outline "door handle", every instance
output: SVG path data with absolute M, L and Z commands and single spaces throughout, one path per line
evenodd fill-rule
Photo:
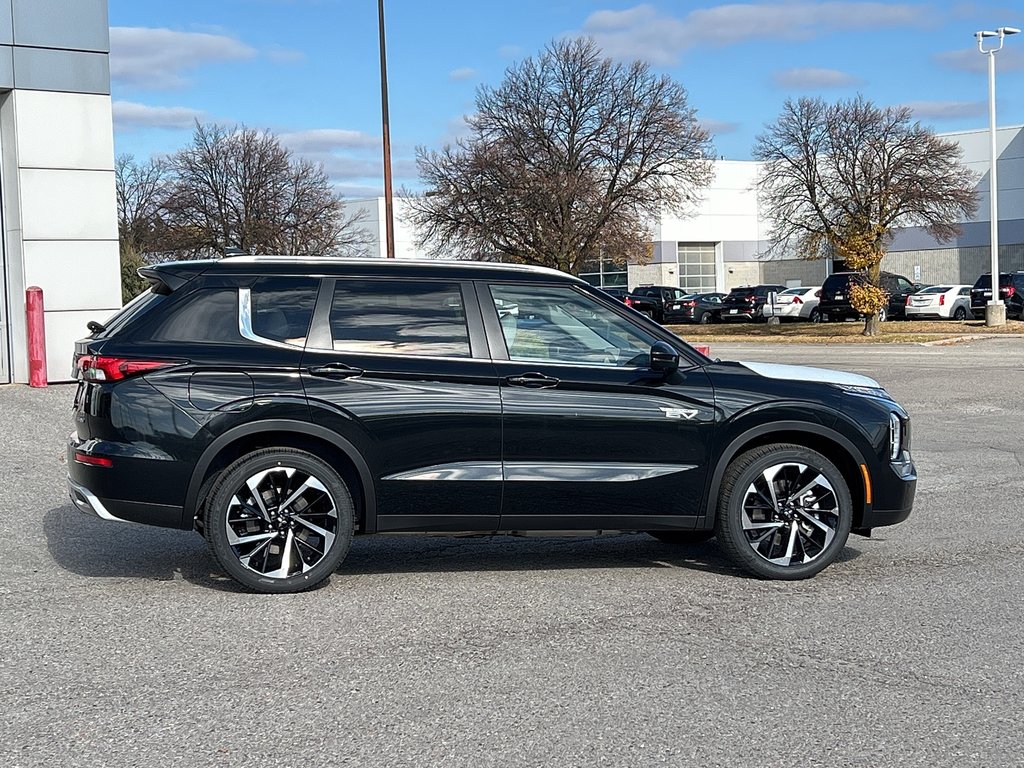
M 560 382 L 558 378 L 549 377 L 541 373 L 535 372 L 530 372 L 517 376 L 510 376 L 505 379 L 506 383 L 513 386 L 518 386 L 537 389 L 550 388 L 557 386 Z
M 310 367 L 308 371 L 311 375 L 321 377 L 333 379 L 346 379 L 360 376 L 364 373 L 363 369 L 356 368 L 348 366 L 342 363 L 330 363 L 323 366 Z

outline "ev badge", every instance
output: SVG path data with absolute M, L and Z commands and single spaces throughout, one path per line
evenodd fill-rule
M 678 419 L 684 419 L 691 420 L 697 416 L 699 410 L 693 409 L 683 408 L 661 407 L 660 410 L 662 410 L 667 418 Z

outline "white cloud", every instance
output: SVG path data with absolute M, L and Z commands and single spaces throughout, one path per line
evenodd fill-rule
M 779 87 L 789 89 L 816 89 L 839 88 L 859 85 L 863 82 L 853 75 L 838 70 L 822 68 L 795 68 L 777 72 L 773 76 L 773 80 Z
M 112 102 L 113 118 L 115 127 L 125 130 L 141 127 L 150 127 L 176 129 L 190 128 L 196 119 L 201 119 L 203 115 L 201 111 L 186 107 L 163 107 L 153 106 L 127 101 L 116 100 Z
M 976 46 L 971 48 L 937 54 L 934 58 L 939 64 L 951 69 L 974 73 L 986 72 L 988 57 L 981 54 Z M 999 72 L 1024 70 L 1024 51 L 1019 47 L 1012 47 L 1008 44 L 1005 48 L 996 54 L 996 67 Z
M 381 144 L 381 137 L 364 133 L 359 131 L 340 129 L 311 129 L 300 131 L 280 133 L 279 138 L 282 143 L 297 152 L 304 153 L 328 153 L 338 150 L 362 149 L 376 147 Z
M 738 123 L 723 121 L 710 118 L 698 118 L 697 123 L 703 128 L 713 135 L 718 135 L 732 133 L 738 130 L 740 126 Z
M 926 6 L 906 3 L 860 2 L 853 0 L 834 0 L 826 2 L 796 0 L 792 2 L 736 3 L 695 10 L 681 16 L 666 15 L 648 3 L 620 11 L 598 10 L 586 19 L 580 33 L 592 37 L 608 55 L 616 58 L 645 60 L 656 65 L 667 66 L 676 64 L 682 53 L 698 45 L 725 46 L 761 39 L 803 40 L 842 30 L 918 25 L 928 24 L 935 13 Z
M 463 81 L 471 79 L 476 75 L 476 70 L 468 67 L 462 67 L 451 71 L 449 74 L 449 78 L 453 81 Z
M 186 74 L 205 63 L 251 59 L 257 55 L 257 50 L 227 35 L 178 31 L 161 28 L 129 27 L 111 27 L 110 32 L 110 67 L 112 80 L 123 85 L 151 89 L 163 90 L 184 87 L 187 83 Z
M 977 117 L 987 113 L 987 103 L 983 101 L 913 101 L 902 105 L 911 109 L 917 119 L 948 120 L 970 117 Z

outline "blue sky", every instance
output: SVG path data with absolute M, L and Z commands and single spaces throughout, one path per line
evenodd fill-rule
M 385 0 L 395 186 L 417 187 L 414 147 L 438 147 L 459 137 L 479 84 L 498 85 L 506 68 L 563 35 L 585 34 L 594 38 L 610 57 L 621 59 L 641 58 L 686 86 L 699 118 L 712 130 L 717 153 L 731 159 L 748 159 L 755 135 L 778 114 L 784 98 L 808 95 L 834 100 L 861 93 L 881 105 L 908 104 L 920 120 L 940 131 L 987 128 L 987 60 L 977 50 L 972 33 L 1001 26 L 1024 28 L 1024 2 L 882 2 L 789 0 L 720 4 L 705 2 L 617 2 L 613 0 L 474 0 Z M 352 197 L 377 194 L 381 191 L 379 62 L 376 0 L 109 0 L 116 151 L 141 157 L 173 151 L 188 143 L 193 120 L 271 129 L 292 149 L 324 164 L 339 190 Z M 997 57 L 999 125 L 1024 124 L 1024 36 L 1010 37 Z

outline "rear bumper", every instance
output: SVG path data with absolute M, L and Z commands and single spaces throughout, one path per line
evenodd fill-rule
M 100 499 L 93 494 L 84 486 L 74 481 L 69 475 L 66 479 L 70 498 L 73 504 L 81 511 L 105 520 L 127 522 L 109 512 Z

